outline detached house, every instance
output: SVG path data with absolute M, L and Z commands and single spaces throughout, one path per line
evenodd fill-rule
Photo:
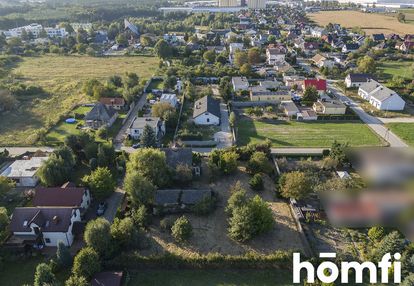
M 66 246 L 71 246 L 75 236 L 72 231 L 74 224 L 81 221 L 81 215 L 79 209 L 71 207 L 18 207 L 13 212 L 9 228 L 13 235 L 7 242 L 9 244 L 18 244 L 42 246 L 51 246 L 56 247 L 59 241 L 63 241 Z
M 257 87 L 252 88 L 250 92 L 250 100 L 253 101 L 257 101 L 278 102 L 291 100 L 291 96 L 289 90 L 285 90 L 271 91 L 265 88 L 260 86 L 255 86 Z
M 305 79 L 303 83 L 303 90 L 307 90 L 305 89 L 309 87 L 314 87 L 318 92 L 320 95 L 325 93 L 327 89 L 327 84 L 326 80 L 322 79 Z
M 313 104 L 313 110 L 317 113 L 332 115 L 342 115 L 346 113 L 346 106 L 341 102 L 337 100 L 319 100 Z
M 342 52 L 344 53 L 348 53 L 352 52 L 351 53 L 355 52 L 359 49 L 359 45 L 356 43 L 347 43 L 349 44 L 345 44 L 342 48 Z
M 395 110 L 397 111 L 404 110 L 405 106 L 405 101 L 394 91 L 382 85 L 374 80 L 370 79 L 369 81 L 363 84 L 359 87 L 358 94 L 364 99 L 370 102 L 371 105 L 380 110 L 391 110 L 389 111 Z
M 1 173 L 0 176 L 3 176 L 15 182 L 17 187 L 34 187 L 38 184 L 39 180 L 38 176 L 36 174 L 38 170 L 42 165 L 49 157 L 33 157 L 27 160 L 16 160 Z
M 103 126 L 108 127 L 112 126 L 118 117 L 118 113 L 117 112 L 113 107 L 109 107 L 109 109 L 105 104 L 98 102 L 92 109 L 84 118 L 86 126 L 93 129 L 98 129 Z
M 109 97 L 103 97 L 101 98 L 100 99 L 100 103 L 104 104 L 107 108 L 112 108 L 116 110 L 121 110 L 125 109 L 126 103 L 124 99 L 119 97 L 113 97 L 115 98 Z
M 354 74 L 352 73 L 348 75 L 347 76 L 345 79 L 345 83 L 347 88 L 358 87 L 365 83 L 369 80 L 373 78 L 370 74 Z
M 285 61 L 286 48 L 282 46 L 278 46 L 270 45 L 266 50 L 266 56 L 268 65 L 275 65 L 276 62 L 280 62 Z
M 249 83 L 246 77 L 233 77 L 232 79 L 232 83 L 233 89 L 236 93 L 238 91 L 248 90 L 249 86 Z
M 219 125 L 220 123 L 221 114 L 220 109 L 220 105 L 219 101 L 210 96 L 204 96 L 204 97 L 196 101 L 194 105 L 193 115 L 193 119 L 196 125 Z
M 157 139 L 160 139 L 165 133 L 165 124 L 160 118 L 156 117 L 136 117 L 128 128 L 127 133 L 129 137 L 135 140 L 139 140 L 144 130 L 145 126 L 150 126 L 153 130 Z

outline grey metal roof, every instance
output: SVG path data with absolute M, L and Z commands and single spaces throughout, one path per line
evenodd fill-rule
M 373 76 L 369 74 L 357 73 L 353 73 L 349 74 L 349 77 L 352 82 L 366 82 L 371 79 L 373 79 Z
M 149 125 L 151 128 L 155 129 L 157 128 L 160 121 L 160 118 L 156 117 L 136 117 L 133 121 L 130 126 L 131 129 L 142 129 L 147 125 Z
M 184 204 L 196 204 L 200 202 L 204 199 L 207 198 L 211 198 L 212 193 L 211 190 L 205 189 L 203 190 L 184 190 L 182 191 L 181 202 Z
M 219 101 L 210 96 L 204 96 L 204 97 L 196 101 L 194 105 L 193 118 L 195 118 L 204 113 L 208 112 L 218 117 L 219 118 L 221 117 L 220 110 L 220 105 Z
M 156 191 L 154 201 L 155 205 L 164 205 L 175 204 L 179 204 L 180 197 L 181 193 L 181 190 L 177 189 L 170 189 L 166 190 L 158 190 Z
M 368 93 L 374 92 L 373 91 L 381 86 L 381 84 L 374 80 L 370 79 L 365 83 L 360 86 L 360 89 Z

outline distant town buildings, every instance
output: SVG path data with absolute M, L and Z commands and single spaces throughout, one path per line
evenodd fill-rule
M 68 34 L 65 28 L 56 27 L 56 28 L 47 27 L 43 27 L 41 24 L 33 23 L 32 24 L 11 29 L 8 30 L 3 32 L 7 39 L 8 38 L 21 38 L 26 32 L 28 36 L 34 39 L 37 38 L 43 38 L 47 37 L 54 38 L 54 37 L 61 38 L 66 37 Z
M 266 7 L 266 0 L 248 0 L 247 3 L 249 9 L 265 9 Z
M 219 7 L 234 7 L 239 6 L 239 1 L 237 0 L 219 0 Z

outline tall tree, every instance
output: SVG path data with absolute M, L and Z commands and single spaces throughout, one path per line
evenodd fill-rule
M 73 266 L 72 271 L 73 274 L 80 277 L 84 277 L 88 279 L 92 279 L 93 275 L 100 271 L 101 267 L 100 257 L 96 251 L 91 247 L 86 247 L 81 249 L 75 257 Z
M 154 199 L 155 189 L 154 185 L 146 178 L 136 171 L 131 171 L 127 173 L 124 182 L 124 189 L 127 193 L 132 201 L 134 205 L 138 206 L 141 205 L 147 205 L 153 203 Z
M 152 127 L 146 124 L 141 135 L 140 140 L 141 146 L 148 148 L 149 147 L 155 147 L 157 146 L 157 142 L 155 133 Z
M 106 219 L 102 218 L 97 218 L 97 219 L 89 221 L 86 226 L 84 234 L 84 239 L 87 245 L 97 251 L 103 257 L 110 253 L 111 242 L 110 227 L 110 223 Z
M 36 268 L 35 272 L 34 281 L 34 286 L 38 286 L 51 285 L 56 281 L 56 278 L 52 271 L 51 267 L 48 264 L 44 263 L 40 263 Z
M 56 255 L 58 264 L 66 268 L 67 267 L 69 267 L 72 263 L 72 257 L 68 248 L 64 243 L 63 241 L 59 241 L 57 246 L 57 250 Z
M 159 58 L 164 59 L 170 58 L 172 54 L 172 50 L 168 43 L 165 40 L 161 39 L 156 44 L 154 48 L 155 52 Z
M 87 175 L 82 178 L 83 183 L 88 186 L 91 190 L 94 197 L 98 200 L 102 200 L 106 198 L 114 192 L 115 188 L 115 181 L 110 171 L 107 167 L 99 167 L 89 175 Z

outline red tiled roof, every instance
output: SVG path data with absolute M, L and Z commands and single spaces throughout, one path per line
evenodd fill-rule
M 121 105 L 121 106 L 125 105 L 125 100 L 123 98 L 119 97 L 113 97 L 115 98 L 109 97 L 104 97 L 100 98 L 100 103 L 104 104 L 105 105 L 111 106 L 112 105 Z
M 327 89 L 327 85 L 326 80 L 320 79 L 308 79 L 304 80 L 304 85 L 305 89 L 308 87 L 313 86 L 319 91 L 326 91 Z

